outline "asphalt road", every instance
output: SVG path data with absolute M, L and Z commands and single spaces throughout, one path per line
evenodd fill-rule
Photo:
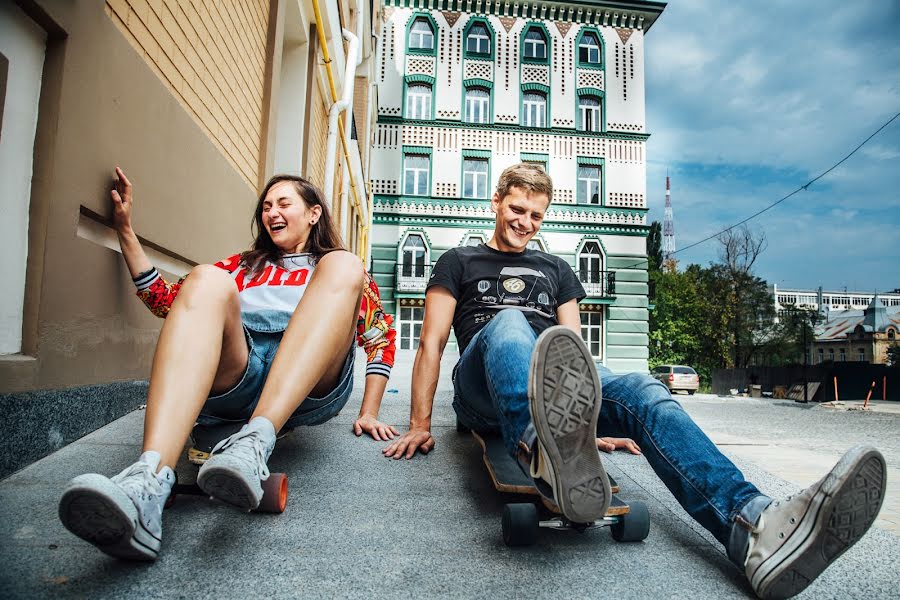
M 618 453 L 607 459 L 608 470 L 620 481 L 624 498 L 647 502 L 653 522 L 649 538 L 640 544 L 616 544 L 604 529 L 578 534 L 543 530 L 535 547 L 508 550 L 501 541 L 500 522 L 503 500 L 492 488 L 473 438 L 456 433 L 449 378 L 453 357 L 446 357 L 434 414 L 436 448 L 429 456 L 398 462 L 381 457 L 381 443 L 349 433 L 361 397 L 362 359 L 357 361 L 357 391 L 342 415 L 322 426 L 298 430 L 279 442 L 270 462 L 271 470 L 288 472 L 291 488 L 287 511 L 281 515 L 245 514 L 198 497 L 179 498 L 165 516 L 162 554 L 154 564 L 127 564 L 108 557 L 65 531 L 55 515 L 60 491 L 71 476 L 90 471 L 113 475 L 136 459 L 144 414 L 138 410 L 0 482 L 0 598 L 119 598 L 370 597 L 481 597 L 746 598 L 753 594 L 718 543 L 687 516 L 641 458 Z M 753 482 L 768 494 L 781 495 L 798 490 L 800 484 L 776 473 L 784 468 L 764 454 L 813 457 L 828 462 L 859 440 L 881 446 L 890 466 L 898 465 L 900 417 L 897 413 L 832 411 L 775 401 L 681 396 L 682 404 Z M 900 587 L 900 538 L 886 529 L 874 528 L 801 596 L 807 598 L 897 598 Z M 408 415 L 410 354 L 402 352 L 381 413 L 390 422 L 405 423 Z M 181 480 L 192 480 L 196 469 L 184 463 L 178 468 Z

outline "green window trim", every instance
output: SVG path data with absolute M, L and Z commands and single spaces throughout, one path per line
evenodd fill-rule
M 577 157 L 577 165 L 598 166 L 605 166 L 605 159 L 601 158 L 593 157 Z
M 403 119 L 410 121 L 419 121 L 425 123 L 431 123 L 435 118 L 435 106 L 436 102 L 435 85 L 435 78 L 425 75 L 411 75 L 405 77 L 403 86 L 401 111 L 402 110 Z M 407 111 L 407 99 L 409 87 L 414 85 L 428 85 L 431 89 L 430 119 L 412 119 Z
M 550 87 L 542 84 L 536 83 L 526 83 L 521 85 L 522 92 L 530 92 L 534 91 L 542 93 L 547 95 L 549 102 Z
M 477 78 L 473 78 L 469 79 L 465 79 L 463 82 L 463 87 L 467 89 L 474 87 L 478 87 L 487 89 L 488 91 L 492 91 L 494 84 L 493 82 L 488 80 Z
M 605 64 L 605 47 L 603 37 L 598 29 L 594 27 L 582 26 L 576 39 L 574 50 L 576 54 L 576 63 L 579 68 L 597 69 L 602 70 Z M 597 39 L 599 47 L 599 63 L 582 62 L 580 54 L 580 46 L 582 38 L 589 33 L 593 34 Z
M 532 21 L 526 23 L 522 29 L 520 35 L 520 62 L 524 64 L 544 64 L 549 65 L 551 58 L 551 45 L 552 39 L 547 28 L 542 23 Z M 545 58 L 534 58 L 525 56 L 525 38 L 528 33 L 535 29 L 540 30 L 544 37 L 546 54 Z
M 467 23 L 464 29 L 462 41 L 463 47 L 463 58 L 487 60 L 493 61 L 495 56 L 496 36 L 496 32 L 488 19 L 481 17 L 471 17 Z M 470 52 L 468 49 L 468 39 L 469 31 L 474 24 L 481 24 L 488 30 L 489 38 L 489 53 Z
M 549 154 L 536 153 L 532 153 L 522 152 L 520 155 L 520 161 L 541 161 L 545 162 L 545 163 L 549 161 Z
M 433 152 L 433 148 L 429 146 L 411 146 L 403 145 L 402 150 L 403 154 L 426 155 L 431 156 Z
M 470 150 L 462 149 L 462 159 L 460 162 L 460 184 L 459 199 L 463 201 L 482 201 L 490 199 L 491 195 L 490 183 L 491 183 L 491 151 L 468 149 Z M 487 167 L 485 188 L 486 194 L 482 197 L 463 197 L 465 185 L 465 161 L 468 160 L 477 160 L 485 163 Z
M 585 87 L 583 88 L 579 88 L 575 91 L 578 97 L 587 96 L 596 96 L 602 99 L 605 97 L 605 92 L 601 90 L 596 88 Z
M 576 175 L 575 206 L 580 208 L 589 206 L 600 207 L 606 207 L 606 180 L 605 159 L 596 157 L 576 156 Z M 578 196 L 580 188 L 580 181 L 577 169 L 583 166 L 588 167 L 598 167 L 600 179 L 599 195 L 598 204 L 582 203 L 578 202 Z M 615 214 L 616 210 L 615 208 L 611 210 Z
M 406 28 L 405 47 L 406 54 L 436 56 L 437 53 L 438 34 L 438 28 L 435 20 L 429 13 L 415 12 L 409 17 Z M 431 28 L 432 34 L 432 49 L 410 48 L 409 44 L 410 38 L 410 32 L 413 25 L 419 19 L 427 20 Z
M 421 83 L 428 84 L 434 87 L 436 78 L 428 75 L 420 74 L 415 74 L 413 75 L 407 75 L 403 78 L 407 84 L 417 83 Z

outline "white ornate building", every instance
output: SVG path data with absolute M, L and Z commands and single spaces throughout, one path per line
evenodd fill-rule
M 488 202 L 500 171 L 521 161 L 541 164 L 554 179 L 554 199 L 534 246 L 569 260 L 589 294 L 581 304 L 583 334 L 594 357 L 615 370 L 646 370 L 648 318 L 646 255 L 646 140 L 644 92 L 644 35 L 665 7 L 663 2 L 641 1 L 499 2 L 479 0 L 386 0 L 376 67 L 378 120 L 374 134 L 371 171 L 374 200 L 371 267 L 390 311 L 395 315 L 401 348 L 416 348 L 423 314 L 424 289 L 431 266 L 447 248 L 489 240 L 494 221 Z

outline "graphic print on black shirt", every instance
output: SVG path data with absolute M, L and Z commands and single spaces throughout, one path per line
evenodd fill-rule
M 504 253 L 483 244 L 476 247 L 460 247 L 449 250 L 434 265 L 428 287 L 439 286 L 446 288 L 457 301 L 453 322 L 453 327 L 462 352 L 479 330 L 496 315 L 499 310 L 510 309 L 520 310 L 537 334 L 557 323 L 556 311 L 559 306 L 573 299 L 579 300 L 586 295 L 572 269 L 565 261 L 553 255 L 529 249 L 522 253 Z

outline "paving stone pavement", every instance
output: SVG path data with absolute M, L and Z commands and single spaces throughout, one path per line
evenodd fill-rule
M 163 550 L 156 564 L 128 564 L 108 557 L 65 531 L 56 515 L 60 491 L 70 477 L 90 470 L 111 476 L 132 462 L 138 454 L 144 413 L 137 410 L 0 482 L 0 598 L 98 598 L 391 597 L 482 597 L 749 598 L 752 593 L 718 544 L 683 512 L 643 459 L 619 453 L 607 458 L 608 470 L 621 482 L 623 498 L 647 502 L 653 522 L 649 538 L 640 544 L 616 544 L 604 529 L 577 533 L 542 531 L 537 545 L 526 549 L 506 549 L 500 537 L 501 498 L 492 488 L 474 440 L 456 432 L 449 375 L 455 356 L 445 357 L 434 415 L 435 451 L 412 461 L 393 461 L 380 456 L 381 443 L 351 435 L 350 428 L 361 399 L 363 359 L 357 359 L 357 390 L 342 414 L 323 426 L 300 429 L 280 441 L 269 463 L 273 471 L 286 470 L 290 479 L 288 510 L 282 515 L 246 514 L 198 497 L 179 498 L 165 516 Z M 777 496 L 795 491 L 804 483 L 771 461 L 771 455 L 827 456 L 827 463 L 856 441 L 869 440 L 883 447 L 891 468 L 899 464 L 898 416 L 885 413 L 856 413 L 805 409 L 778 402 L 679 396 L 679 400 L 761 490 Z M 900 536 L 875 527 L 800 597 L 807 598 L 897 598 L 900 580 Z M 381 411 L 384 420 L 402 425 L 408 419 L 410 352 L 401 352 Z M 747 451 L 751 443 L 778 447 L 767 456 Z M 177 468 L 183 481 L 193 479 L 196 469 L 184 463 Z M 819 458 L 810 461 L 808 471 L 820 471 Z

